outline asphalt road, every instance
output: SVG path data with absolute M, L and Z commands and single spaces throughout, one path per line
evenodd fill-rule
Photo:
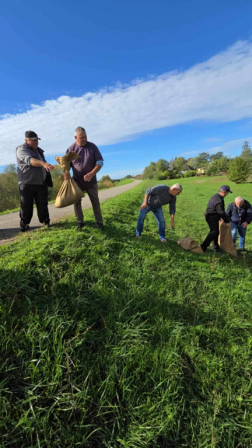
M 15 236 L 19 233 L 19 228 L 20 223 L 19 212 L 14 212 L 7 214 L 0 216 L 0 246 L 14 240 Z M 123 193 L 133 188 L 141 182 L 140 180 L 135 180 L 134 182 L 121 186 L 115 187 L 101 191 L 99 193 L 100 202 L 103 202 L 107 200 Z M 61 218 L 74 214 L 73 205 L 63 208 L 55 208 L 54 203 L 49 204 L 49 211 L 51 223 L 55 222 Z M 34 214 L 30 226 L 31 230 L 37 228 L 41 226 L 37 217 L 36 209 L 34 209 Z M 87 194 L 82 200 L 82 208 L 87 209 L 91 207 L 91 203 Z

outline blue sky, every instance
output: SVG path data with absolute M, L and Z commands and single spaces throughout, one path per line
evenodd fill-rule
M 23 140 L 25 130 L 31 129 L 39 133 L 42 139 L 41 146 L 45 151 L 48 161 L 52 162 L 55 155 L 62 155 L 73 140 L 75 126 L 81 125 L 86 128 L 89 140 L 97 144 L 104 156 L 105 164 L 101 174 L 109 174 L 114 177 L 140 173 L 148 163 L 162 157 L 168 160 L 181 155 L 189 157 L 203 151 L 214 152 L 220 150 L 231 156 L 239 154 L 244 140 L 252 140 L 252 84 L 251 80 L 252 64 L 252 3 L 246 0 L 176 1 L 103 1 L 99 0 L 85 1 L 70 0 L 36 2 L 28 0 L 11 0 L 1 5 L 0 20 L 1 54 L 0 86 L 1 92 L 0 115 L 0 166 L 15 162 L 15 149 Z

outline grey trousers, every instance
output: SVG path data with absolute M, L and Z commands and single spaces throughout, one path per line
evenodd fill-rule
M 87 193 L 92 204 L 94 216 L 97 224 L 98 226 L 102 226 L 103 224 L 103 220 L 101 212 L 100 204 L 98 194 L 98 187 L 97 182 L 94 186 L 90 187 L 85 190 Z M 84 219 L 83 212 L 81 204 L 81 200 L 74 204 L 74 211 L 77 219 L 77 223 L 83 223 Z

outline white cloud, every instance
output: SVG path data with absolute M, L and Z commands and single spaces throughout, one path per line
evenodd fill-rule
M 85 126 L 89 139 L 99 145 L 107 145 L 131 139 L 143 132 L 198 120 L 207 120 L 223 122 L 236 120 L 252 116 L 252 84 L 251 80 L 252 66 L 252 43 L 245 41 L 239 41 L 234 45 L 205 62 L 198 64 L 183 72 L 170 72 L 158 77 L 152 77 L 145 80 L 137 80 L 127 86 L 121 85 L 96 92 L 91 92 L 79 97 L 62 96 L 55 100 L 47 100 L 41 105 L 31 105 L 28 111 L 14 115 L 5 114 L 0 121 L 0 142 L 1 166 L 15 161 L 15 147 L 22 142 L 25 130 L 32 129 L 42 137 L 41 145 L 45 150 L 47 155 L 61 155 L 73 141 L 74 128 L 79 125 Z

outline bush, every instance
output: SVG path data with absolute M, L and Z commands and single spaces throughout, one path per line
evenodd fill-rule
M 195 170 L 191 170 L 186 172 L 185 171 L 184 176 L 185 178 L 189 177 L 193 177 L 196 176 L 196 171 Z
M 228 175 L 230 180 L 238 184 L 246 181 L 249 175 L 250 171 L 250 165 L 248 164 L 246 159 L 241 157 L 237 157 L 231 160 L 230 159 L 229 170 Z

